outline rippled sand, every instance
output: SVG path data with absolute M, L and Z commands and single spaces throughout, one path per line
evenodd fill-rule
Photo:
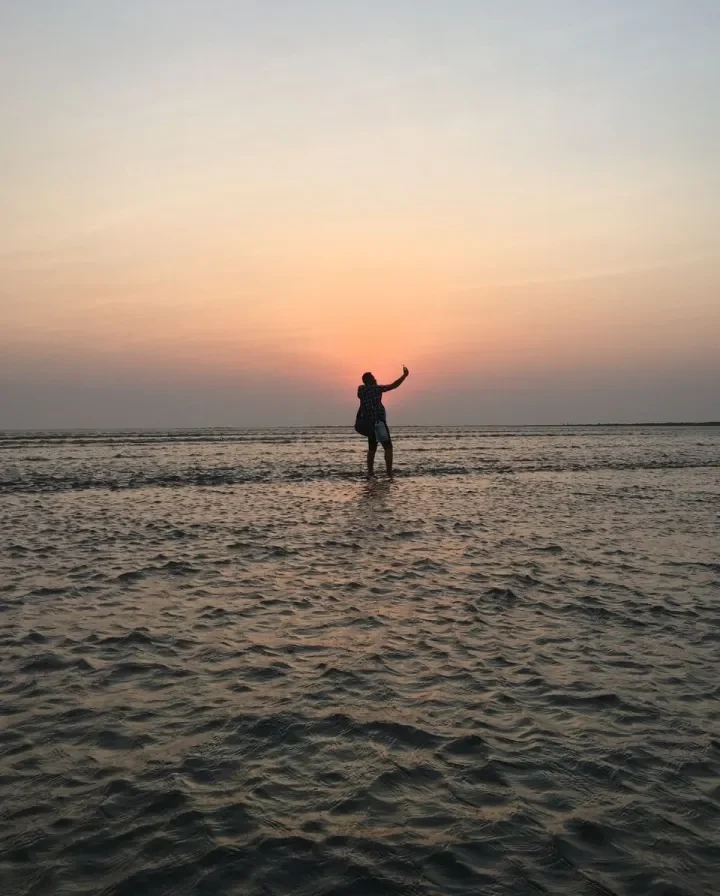
M 639 894 L 716 894 L 720 864 L 720 479 L 720 429 L 672 431 L 397 431 L 398 480 L 367 483 L 355 477 L 363 464 L 361 440 L 341 432 L 189 435 L 5 440 L 0 488 L 0 890 L 1 894 L 354 894 Z

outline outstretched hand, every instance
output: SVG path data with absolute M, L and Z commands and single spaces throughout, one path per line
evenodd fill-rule
M 404 377 L 408 377 L 409 376 L 409 372 L 407 367 L 405 366 L 403 366 L 403 373 Z

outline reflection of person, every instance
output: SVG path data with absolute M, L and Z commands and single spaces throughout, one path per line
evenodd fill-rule
M 385 409 L 382 402 L 382 393 L 395 389 L 401 385 L 409 374 L 408 368 L 404 367 L 402 376 L 389 385 L 378 385 L 376 379 L 372 373 L 364 373 L 362 377 L 363 385 L 359 386 L 357 394 L 360 401 L 355 427 L 358 432 L 368 438 L 367 468 L 369 477 L 374 476 L 374 461 L 378 443 L 382 443 L 384 449 L 387 474 L 391 478 L 393 474 L 393 448 L 389 430 L 387 426 Z

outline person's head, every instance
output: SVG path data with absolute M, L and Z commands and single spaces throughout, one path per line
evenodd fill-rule
M 376 379 L 372 373 L 367 372 L 362 375 L 362 379 L 363 383 L 367 386 L 374 385 L 377 383 Z

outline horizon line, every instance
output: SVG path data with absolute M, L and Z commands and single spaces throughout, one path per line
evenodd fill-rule
M 353 429 L 351 424 L 318 424 L 305 425 L 295 424 L 290 425 L 276 424 L 243 426 L 243 425 L 208 424 L 199 426 L 175 426 L 154 428 L 145 426 L 101 427 L 79 427 L 65 428 L 39 427 L 0 429 L 0 437 L 17 434 L 117 432 L 116 433 L 138 432 L 159 433 L 223 430 L 262 431 L 266 430 Z M 514 423 L 510 424 L 488 423 L 394 424 L 393 429 L 423 428 L 421 429 L 470 428 L 504 429 L 513 428 L 590 428 L 647 427 L 720 427 L 720 420 L 707 420 L 705 421 L 647 421 L 576 423 L 572 422 L 556 423 Z

